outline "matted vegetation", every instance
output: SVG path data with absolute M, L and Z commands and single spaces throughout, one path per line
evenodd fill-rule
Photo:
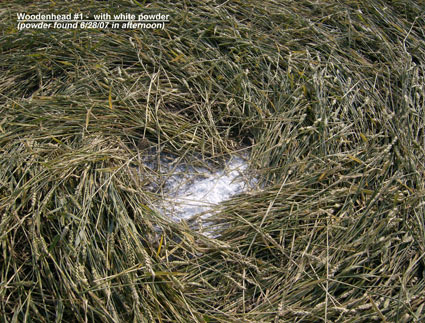
M 143 3 L 122 0 L 69 2 L 45 1 L 15 1 L 1 4 L 0 69 L 0 311 L 3 321 L 195 322 L 320 322 L 419 321 L 425 319 L 425 135 L 424 131 L 425 5 L 420 1 L 200 1 Z M 156 197 L 145 188 L 150 176 L 141 159 L 148 146 L 186 158 L 196 155 L 215 162 L 235 151 L 250 150 L 252 167 L 257 170 L 263 189 L 235 197 L 224 203 L 215 219 L 216 238 L 206 237 L 184 223 L 176 223 L 150 209 L 150 201 Z M 16 13 L 78 13 L 161 12 L 172 16 L 165 30 L 16 30 Z

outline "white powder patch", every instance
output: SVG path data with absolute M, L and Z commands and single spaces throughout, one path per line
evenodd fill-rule
M 247 160 L 242 156 L 233 156 L 226 160 L 221 168 L 216 167 L 212 168 L 190 166 L 184 163 L 174 165 L 173 162 L 166 158 L 161 158 L 160 163 L 160 172 L 163 184 L 161 194 L 162 199 L 156 203 L 153 207 L 163 214 L 169 216 L 175 220 L 188 219 L 196 215 L 201 215 L 203 219 L 211 215 L 215 206 L 237 194 L 241 193 L 250 189 L 256 184 L 256 179 L 249 176 Z M 153 168 L 153 164 L 147 164 L 149 168 Z

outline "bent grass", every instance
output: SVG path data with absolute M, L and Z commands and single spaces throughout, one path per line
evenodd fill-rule
M 245 1 L 173 3 L 166 1 L 145 8 L 171 15 L 165 30 L 16 30 L 16 12 L 50 12 L 58 9 L 52 1 L 17 1 L 3 6 L 0 54 L 0 236 L 0 309 L 4 321 L 61 321 L 152 322 L 419 321 L 424 319 L 425 190 L 424 37 L 423 5 L 410 1 L 388 3 L 381 1 L 267 1 Z M 213 224 L 218 236 L 213 238 L 202 235 L 185 222 L 176 223 L 150 209 L 150 200 L 157 198 L 145 188 L 151 177 L 143 162 L 144 149 L 137 147 L 141 140 L 157 149 L 187 158 L 195 155 L 215 161 L 235 151 L 250 149 L 252 167 L 260 173 L 261 189 L 234 197 L 221 205 Z M 88 1 L 81 10 L 88 12 L 140 11 L 140 3 L 117 0 L 103 7 Z

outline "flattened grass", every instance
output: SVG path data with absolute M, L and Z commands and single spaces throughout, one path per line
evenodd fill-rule
M 4 321 L 124 321 L 158 322 L 401 321 L 424 320 L 425 189 L 424 34 L 424 4 L 412 1 L 262 1 L 203 2 L 150 4 L 145 10 L 170 14 L 171 21 L 163 31 L 101 30 L 50 30 L 16 31 L 16 12 L 61 12 L 52 1 L 18 1 L 3 6 L 0 48 L 0 231 L 0 307 Z M 200 155 L 209 160 L 249 147 L 252 167 L 259 172 L 262 189 L 233 198 L 222 205 L 214 224 L 220 234 L 215 238 L 203 236 L 185 223 L 175 223 L 150 209 L 149 170 L 144 167 L 141 141 L 162 151 L 182 156 Z M 141 12 L 141 7 L 129 1 L 117 0 L 99 7 L 99 2 L 88 2 L 81 8 L 90 13 Z M 77 10 L 77 3 L 70 3 L 67 11 Z

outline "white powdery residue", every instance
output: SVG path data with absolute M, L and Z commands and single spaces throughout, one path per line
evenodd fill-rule
M 166 188 L 164 192 L 163 201 L 155 207 L 162 213 L 170 216 L 176 220 L 183 219 L 188 219 L 197 214 L 203 213 L 203 217 L 210 216 L 209 212 L 211 208 L 223 201 L 227 200 L 234 195 L 245 191 L 254 186 L 255 180 L 247 178 L 248 166 L 246 160 L 241 157 L 233 157 L 225 162 L 224 166 L 220 169 L 210 170 L 206 168 L 189 166 L 185 164 L 177 165 L 174 170 L 170 175 L 171 166 L 163 163 L 161 166 L 167 173 Z

